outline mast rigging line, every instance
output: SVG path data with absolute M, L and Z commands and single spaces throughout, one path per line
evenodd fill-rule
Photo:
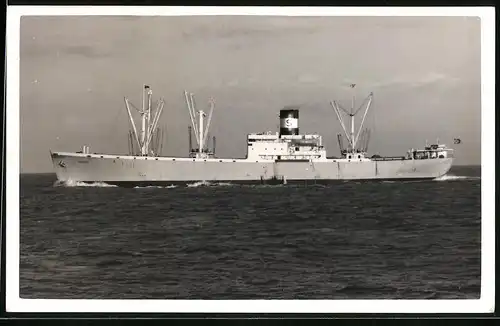
M 116 139 L 118 133 L 116 131 L 117 126 L 117 122 L 122 113 L 122 109 L 118 108 L 117 111 L 117 113 L 114 119 L 113 118 L 113 123 L 111 127 L 111 128 L 108 129 L 111 134 L 110 135 L 111 138 L 115 138 Z
M 200 157 L 204 155 L 208 141 L 209 130 L 212 118 L 215 105 L 215 101 L 211 96 L 209 99 L 209 110 L 208 114 L 202 110 L 198 110 L 196 107 L 195 97 L 193 93 L 184 90 L 184 95 L 191 122 L 191 126 L 190 130 L 192 130 L 194 134 L 198 148 L 198 154 Z M 204 118 L 207 117 L 207 120 Z
M 373 97 L 373 92 L 369 92 L 371 93 L 365 98 L 360 106 L 354 111 L 354 95 L 352 101 L 352 107 L 350 112 L 345 109 L 336 101 L 331 101 L 330 103 L 333 109 L 336 114 L 341 126 L 345 136 L 348 142 L 351 147 L 350 150 L 354 152 L 356 151 L 358 146 L 361 134 L 364 142 L 366 135 L 362 133 L 365 120 L 372 103 Z M 357 132 L 355 132 L 355 127 L 354 118 L 361 110 L 365 105 L 366 103 L 366 108 Z M 341 110 L 348 116 L 351 118 L 350 133 L 348 131 L 344 122 L 341 114 Z M 369 144 L 362 144 L 362 149 L 366 148 Z M 354 88 L 355 84 L 351 84 L 351 88 Z
M 140 155 L 145 156 L 151 156 L 149 155 L 157 156 L 158 150 L 157 137 L 159 120 L 163 110 L 165 102 L 163 97 L 156 101 L 156 109 L 153 110 L 152 91 L 150 87 L 146 85 L 143 85 L 142 100 L 143 105 L 141 111 L 136 107 L 125 97 L 124 100 L 130 123 L 133 130 L 133 135 L 140 150 Z M 139 113 L 141 117 L 141 125 L 140 130 L 137 127 L 131 111 L 130 106 L 134 107 Z M 139 135 L 139 131 L 140 131 L 140 138 Z

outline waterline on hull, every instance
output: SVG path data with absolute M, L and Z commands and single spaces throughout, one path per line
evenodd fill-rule
M 193 180 L 189 181 L 104 181 L 92 182 L 74 181 L 70 180 L 68 181 L 58 181 L 54 182 L 54 187 L 101 187 L 103 188 L 112 187 L 146 189 L 151 188 L 158 188 L 171 189 L 183 186 L 188 188 L 207 187 L 224 187 L 242 185 L 285 185 L 282 183 L 272 183 L 260 180 L 242 181 L 197 181 Z M 349 180 L 287 180 L 287 185 L 323 185 L 345 183 L 400 183 L 446 181 L 454 181 L 477 180 L 481 177 L 474 177 L 445 175 L 437 178 L 413 178 L 391 179 L 371 179 Z

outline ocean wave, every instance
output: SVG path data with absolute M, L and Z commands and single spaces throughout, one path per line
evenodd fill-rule
M 115 185 L 111 185 L 104 182 L 91 182 L 91 183 L 79 181 L 70 180 L 62 181 L 56 180 L 53 185 L 55 187 L 118 187 Z
M 187 187 L 194 188 L 202 186 L 208 187 L 209 186 L 233 186 L 233 184 L 228 182 L 215 182 L 201 181 L 197 181 L 199 182 L 189 183 L 188 182 Z
M 217 182 L 219 183 L 214 183 L 214 185 L 219 186 L 233 186 L 233 184 L 229 182 Z
M 164 189 L 168 189 L 177 188 L 177 186 L 175 185 L 170 185 L 166 186 L 135 186 L 134 189 L 142 189 L 151 188 Z
M 210 184 L 210 183 L 206 181 L 197 181 L 199 182 L 189 183 L 188 182 L 187 187 L 192 187 L 209 186 Z
M 463 176 L 447 175 L 443 175 L 445 176 L 438 177 L 432 180 L 437 181 L 448 181 L 465 180 L 480 180 L 481 178 L 482 177 L 472 176 Z

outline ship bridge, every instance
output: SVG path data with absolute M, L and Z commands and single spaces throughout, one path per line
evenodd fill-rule
M 260 134 L 249 134 L 247 138 L 247 158 L 252 160 L 261 161 L 276 161 L 299 160 L 311 160 L 326 159 L 326 151 L 323 146 L 321 136 L 317 134 L 299 135 L 283 135 L 266 133 Z
M 326 160 L 326 151 L 322 144 L 322 137 L 318 134 L 299 134 L 298 122 L 299 114 L 298 109 L 290 108 L 286 108 L 280 111 L 280 132 L 252 133 L 247 136 L 247 159 L 258 161 L 295 161 Z

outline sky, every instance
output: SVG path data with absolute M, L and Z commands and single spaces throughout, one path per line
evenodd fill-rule
M 244 157 L 246 153 L 246 135 L 253 132 L 277 131 L 279 109 L 296 104 L 300 109 L 300 132 L 321 134 L 329 156 L 340 155 L 336 137 L 342 130 L 329 101 L 336 100 L 349 109 L 353 92 L 348 85 L 355 83 L 356 108 L 371 91 L 375 95 L 364 126 L 371 129 L 370 154 L 403 155 L 411 148 L 420 148 L 437 140 L 455 148 L 456 164 L 481 164 L 481 126 L 480 19 L 476 17 L 296 17 L 274 16 L 195 16 L 171 17 L 23 16 L 21 21 L 20 66 L 20 101 L 21 173 L 52 172 L 49 151 L 79 151 L 84 143 L 95 153 L 127 153 L 129 124 L 123 97 L 140 107 L 143 83 L 152 86 L 154 101 L 163 96 L 165 105 L 159 126 L 166 129 L 162 155 L 186 156 L 188 148 L 187 126 L 191 123 L 183 92 L 187 90 L 195 94 L 198 109 L 207 109 L 210 96 L 216 103 L 209 134 L 217 137 L 217 156 L 222 157 Z M 453 145 L 454 137 L 463 140 L 460 145 Z M 356 121 L 357 129 L 361 116 Z

